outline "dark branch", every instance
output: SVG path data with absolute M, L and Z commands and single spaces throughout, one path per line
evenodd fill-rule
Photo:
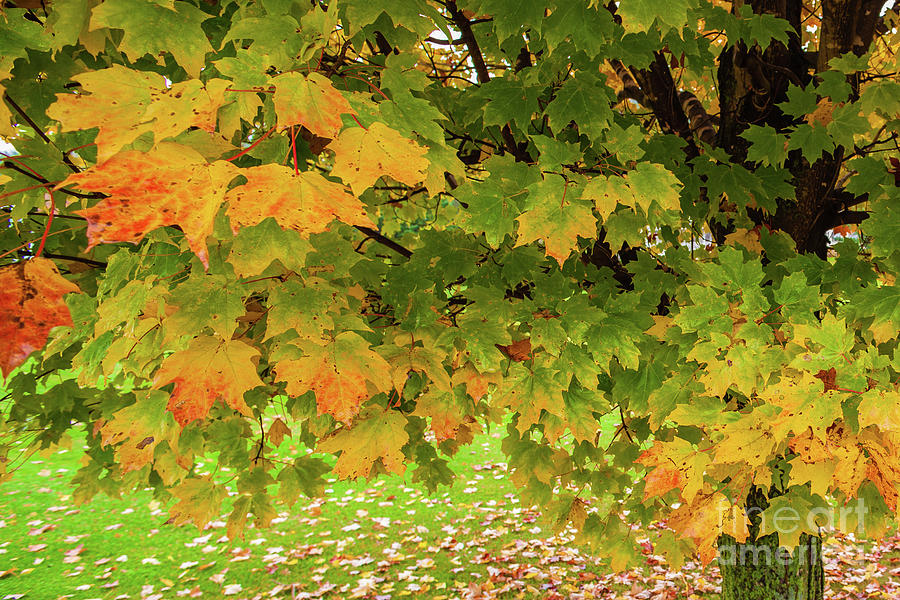
M 66 260 L 78 262 L 99 268 L 106 268 L 107 263 L 77 256 L 61 255 L 44 251 L 43 256 L 47 258 Z
M 10 97 L 8 93 L 4 93 L 4 99 L 28 124 L 47 144 L 51 145 L 61 153 L 63 162 L 75 173 L 80 173 L 81 169 L 74 165 L 66 152 L 63 152 L 43 131 L 23 109 Z
M 30 172 L 11 161 L 4 161 L 0 166 L 0 167 L 12 169 L 36 181 L 50 185 L 49 181 L 42 177 L 34 174 Z M 96 193 L 88 193 L 88 194 L 67 190 L 62 188 L 57 190 L 58 192 L 75 197 L 85 199 L 101 199 L 106 197 L 106 194 Z
M 393 250 L 407 259 L 411 258 L 413 252 L 408 249 L 373 229 L 368 227 L 355 225 L 353 227 L 370 238 Z
M 474 65 L 479 83 L 483 84 L 489 82 L 491 77 L 481 50 L 472 30 L 472 22 L 458 9 L 455 0 L 449 0 L 446 4 L 452 21 L 460 31 L 460 40 L 464 42 Z M 524 148 L 518 145 L 509 126 L 505 125 L 501 130 L 501 135 L 508 150 L 518 162 L 534 162 Z

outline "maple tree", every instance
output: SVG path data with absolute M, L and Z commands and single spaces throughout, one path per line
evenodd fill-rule
M 0 132 L 16 151 L 4 152 L 0 192 L 6 213 L 0 282 L 5 385 L 0 477 L 10 476 L 29 449 L 53 445 L 74 428 L 87 430 L 87 461 L 75 479 L 77 499 L 153 486 L 171 500 L 172 521 L 203 525 L 221 509 L 226 487 L 193 471 L 194 460 L 212 453 L 238 476 L 228 532 L 236 536 L 250 515 L 261 526 L 302 491 L 321 492 L 326 472 L 349 478 L 406 471 L 429 489 L 453 481 L 446 460 L 487 423 L 509 422 L 503 448 L 524 497 L 620 569 L 639 557 L 635 530 L 651 528 L 653 544 L 673 565 L 694 554 L 707 563 L 724 551 L 787 547 L 789 565 L 721 563 L 726 598 L 821 597 L 820 521 L 803 518 L 789 531 L 777 523 L 782 508 L 813 516 L 856 501 L 866 508 L 848 526 L 879 536 L 897 513 L 900 442 L 898 379 L 900 191 L 900 87 L 896 7 L 870 0 L 537 2 L 499 0 L 271 1 L 60 0 L 47 4 L 6 2 L 0 20 Z M 338 458 L 333 467 L 316 454 L 281 463 L 266 454 L 286 436 Z M 599 445 L 600 420 L 611 413 L 621 418 L 613 442 Z M 262 415 L 281 415 L 267 432 Z

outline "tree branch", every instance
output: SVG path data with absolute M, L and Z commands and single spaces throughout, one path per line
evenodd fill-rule
M 452 21 L 460 31 L 460 40 L 464 42 L 474 65 L 479 83 L 484 84 L 491 80 L 490 73 L 484 60 L 483 54 L 472 30 L 472 22 L 458 9 L 455 0 L 449 0 L 446 4 Z M 508 150 L 518 162 L 533 162 L 532 157 L 521 147 L 517 143 L 508 124 L 501 128 L 501 135 Z
M 354 225 L 354 228 L 372 239 L 393 250 L 407 259 L 411 258 L 413 252 L 408 249 L 373 229 L 368 227 Z
M 61 153 L 62 159 L 69 169 L 76 173 L 82 172 L 71 160 L 66 152 L 62 151 L 43 131 L 23 109 L 10 97 L 8 93 L 4 93 L 3 98 L 28 124 L 46 143 L 54 147 Z
M 83 263 L 98 268 L 106 268 L 107 263 L 77 256 L 62 255 L 44 251 L 43 256 L 47 258 L 66 260 Z
M 38 182 L 46 184 L 50 184 L 49 180 L 30 172 L 11 161 L 4 161 L 0 166 L 0 167 L 14 170 Z M 78 192 L 70 191 L 63 188 L 55 191 L 78 198 L 87 199 L 101 199 L 106 197 L 106 195 L 101 193 L 95 192 L 86 194 Z
M 663 127 L 687 141 L 688 145 L 686 152 L 688 159 L 698 156 L 699 150 L 696 144 L 690 122 L 680 102 L 677 88 L 665 57 L 661 51 L 655 51 L 654 59 L 649 68 L 643 69 L 630 68 L 626 69 L 635 80 L 646 100 L 643 104 L 652 110 L 660 123 Z M 612 0 L 605 6 L 616 22 L 621 24 L 621 17 L 616 13 L 617 7 L 616 1 Z

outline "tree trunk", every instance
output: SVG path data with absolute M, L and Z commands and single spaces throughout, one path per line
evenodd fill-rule
M 779 547 L 777 532 L 759 536 L 760 520 L 759 514 L 768 506 L 766 496 L 758 487 L 748 495 L 747 508 L 750 521 L 750 535 L 745 543 L 737 543 L 733 537 L 726 535 L 721 536 L 718 541 L 718 560 L 722 581 L 721 600 L 823 600 L 825 579 L 822 555 L 822 538 L 803 534 L 796 549 L 791 554 L 785 547 Z
M 722 536 L 719 541 L 719 565 L 722 578 L 722 600 L 822 600 L 824 596 L 824 573 L 821 552 L 821 538 L 803 535 L 798 546 L 792 555 L 784 547 L 778 548 L 777 534 L 771 534 L 741 545 L 729 536 Z

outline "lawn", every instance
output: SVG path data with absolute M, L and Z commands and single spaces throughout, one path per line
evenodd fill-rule
M 168 511 L 147 492 L 120 499 L 99 496 L 85 506 L 73 506 L 69 481 L 79 465 L 80 445 L 31 458 L 10 481 L 0 486 L 0 599 L 71 599 L 268 598 L 367 598 L 384 600 L 414 596 L 433 599 L 528 598 L 644 598 L 658 600 L 717 597 L 717 570 L 690 563 L 678 571 L 669 570 L 647 543 L 644 566 L 623 574 L 611 574 L 588 555 L 572 546 L 572 533 L 554 536 L 536 523 L 538 511 L 521 506 L 508 479 L 500 445 L 501 431 L 484 435 L 455 455 L 452 465 L 459 478 L 452 488 L 430 496 L 403 477 L 387 477 L 368 482 L 331 482 L 325 499 L 303 499 L 289 512 L 281 513 L 269 530 L 248 529 L 243 540 L 227 541 L 224 518 L 199 531 L 192 526 L 166 526 Z M 898 597 L 897 537 L 875 546 L 833 536 L 827 544 L 831 598 Z M 281 452 L 298 451 L 285 442 Z

